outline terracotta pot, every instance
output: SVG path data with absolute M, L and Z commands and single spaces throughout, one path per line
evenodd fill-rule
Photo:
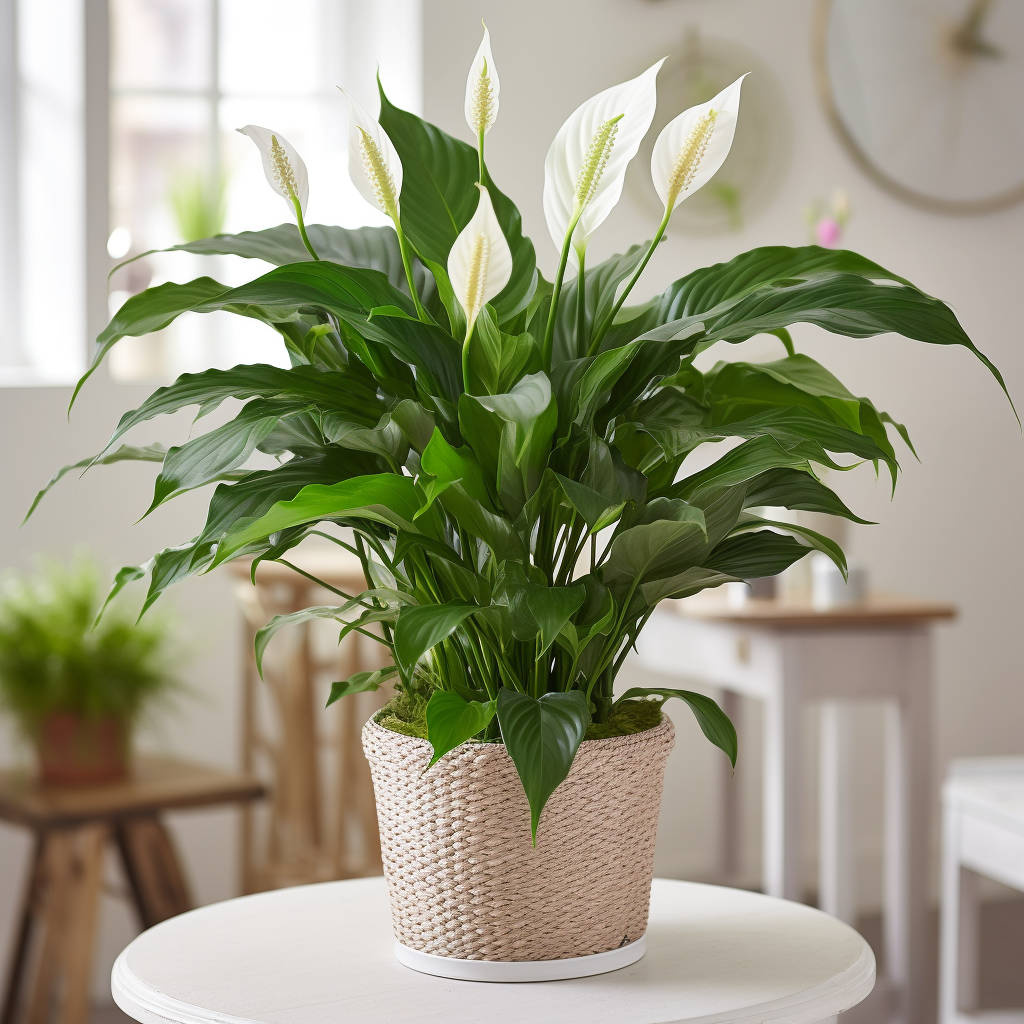
M 674 742 L 673 724 L 665 717 L 657 727 L 639 734 L 583 742 L 567 779 L 557 789 L 541 814 L 536 848 L 531 843 L 529 807 L 514 765 L 501 743 L 467 743 L 454 750 L 424 774 L 432 751 L 427 741 L 394 733 L 370 720 L 361 733 L 373 781 L 398 959 L 408 966 L 441 976 L 485 980 L 541 980 L 598 974 L 636 961 L 644 952 L 657 825 L 666 762 Z
M 128 770 L 128 730 L 123 720 L 113 717 L 91 718 L 63 712 L 50 714 L 42 723 L 36 742 L 40 779 L 46 784 L 68 786 L 101 784 L 124 779 Z

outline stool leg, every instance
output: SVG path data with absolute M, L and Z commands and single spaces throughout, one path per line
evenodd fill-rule
M 102 882 L 103 858 L 109 832 L 105 825 L 90 825 L 79 830 L 70 900 L 71 908 L 65 962 L 66 972 L 62 1006 L 58 1019 L 61 1024 L 86 1024 L 88 1016 L 92 960 Z
M 118 824 L 116 836 L 123 866 L 141 923 L 146 929 L 168 918 L 184 912 L 192 907 L 191 895 L 172 839 L 163 823 L 155 815 L 126 820 Z
M 26 1017 L 28 1024 L 46 1024 L 50 1017 L 60 966 L 64 958 L 65 937 L 68 924 L 68 898 L 72 884 L 74 837 L 70 831 L 54 830 L 47 835 L 44 846 L 42 943 L 38 952 Z
M 31 946 L 38 903 L 43 876 L 45 840 L 43 835 L 37 835 L 34 839 L 33 851 L 27 880 L 23 891 L 16 932 L 7 977 L 2 1012 L 0 1016 L 0 1024 L 16 1024 L 20 992 Z
M 819 905 L 822 910 L 852 925 L 856 910 L 855 880 L 852 831 L 850 817 L 850 781 L 852 766 L 852 752 L 849 732 L 840 702 L 829 701 L 822 704 L 820 728 L 820 796 Z

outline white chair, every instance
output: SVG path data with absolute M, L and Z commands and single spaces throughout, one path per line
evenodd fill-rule
M 1024 1022 L 1024 1012 L 971 1013 L 977 1006 L 978 930 L 978 875 L 982 875 L 1024 892 L 1024 759 L 985 758 L 955 761 L 952 766 L 943 790 L 944 824 L 940 964 L 940 1024 L 962 1024 L 969 1021 L 1005 1024 Z

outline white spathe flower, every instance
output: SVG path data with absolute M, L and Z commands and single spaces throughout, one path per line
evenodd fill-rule
M 470 130 L 475 138 L 487 133 L 495 122 L 499 105 L 500 83 L 491 51 L 489 33 L 485 24 L 483 37 L 468 74 L 465 99 L 465 117 Z
M 477 183 L 480 194 L 478 205 L 472 218 L 456 239 L 449 254 L 447 268 L 453 291 L 467 317 L 467 334 L 471 331 L 476 319 L 484 305 L 501 292 L 510 279 L 513 265 L 511 251 L 495 214 L 487 188 Z
M 662 65 L 663 59 L 634 79 L 609 88 L 585 101 L 569 116 L 556 135 L 545 159 L 544 210 L 548 228 L 555 245 L 560 248 L 574 219 L 579 218 L 573 237 L 574 248 L 583 249 L 589 236 L 607 217 L 620 197 L 627 166 L 636 153 L 653 119 L 656 105 L 656 76 Z
M 718 171 L 730 151 L 736 128 L 741 87 L 745 74 L 708 102 L 689 108 L 671 121 L 659 135 L 652 153 L 651 169 L 654 186 L 668 213 L 681 201 L 698 190 Z
M 265 174 L 272 188 L 281 195 L 291 207 L 297 202 L 300 210 L 304 215 L 308 199 L 308 178 L 305 164 L 297 152 L 284 137 L 264 127 L 248 125 L 236 130 L 251 139 L 259 149 Z
M 403 180 L 403 169 L 397 151 L 378 121 L 370 119 L 351 97 L 347 97 L 350 105 L 349 154 L 349 173 L 354 184 L 366 201 L 389 216 L 394 220 L 398 220 L 399 202 Z

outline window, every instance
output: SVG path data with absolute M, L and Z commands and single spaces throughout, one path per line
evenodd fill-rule
M 165 279 L 185 280 L 206 274 L 229 283 L 259 273 L 260 263 L 232 272 L 228 260 L 177 253 L 147 255 L 112 275 L 108 299 L 107 272 L 119 261 L 191 238 L 274 225 L 289 218 L 283 202 L 266 187 L 253 145 L 233 130 L 249 122 L 269 126 L 290 138 L 311 169 L 308 220 L 354 225 L 373 218 L 345 175 L 346 106 L 335 86 L 345 83 L 369 106 L 378 54 L 386 83 L 397 102 L 419 107 L 419 0 L 0 0 L 1 66 L 0 224 L 9 243 L 0 248 L 0 298 L 9 314 L 0 328 L 0 367 L 18 367 L 40 377 L 69 380 L 82 370 L 90 339 L 127 295 Z M 279 347 L 261 326 L 218 314 L 184 320 L 154 338 L 125 340 L 111 353 L 114 377 L 160 379 L 194 367 L 279 357 Z

